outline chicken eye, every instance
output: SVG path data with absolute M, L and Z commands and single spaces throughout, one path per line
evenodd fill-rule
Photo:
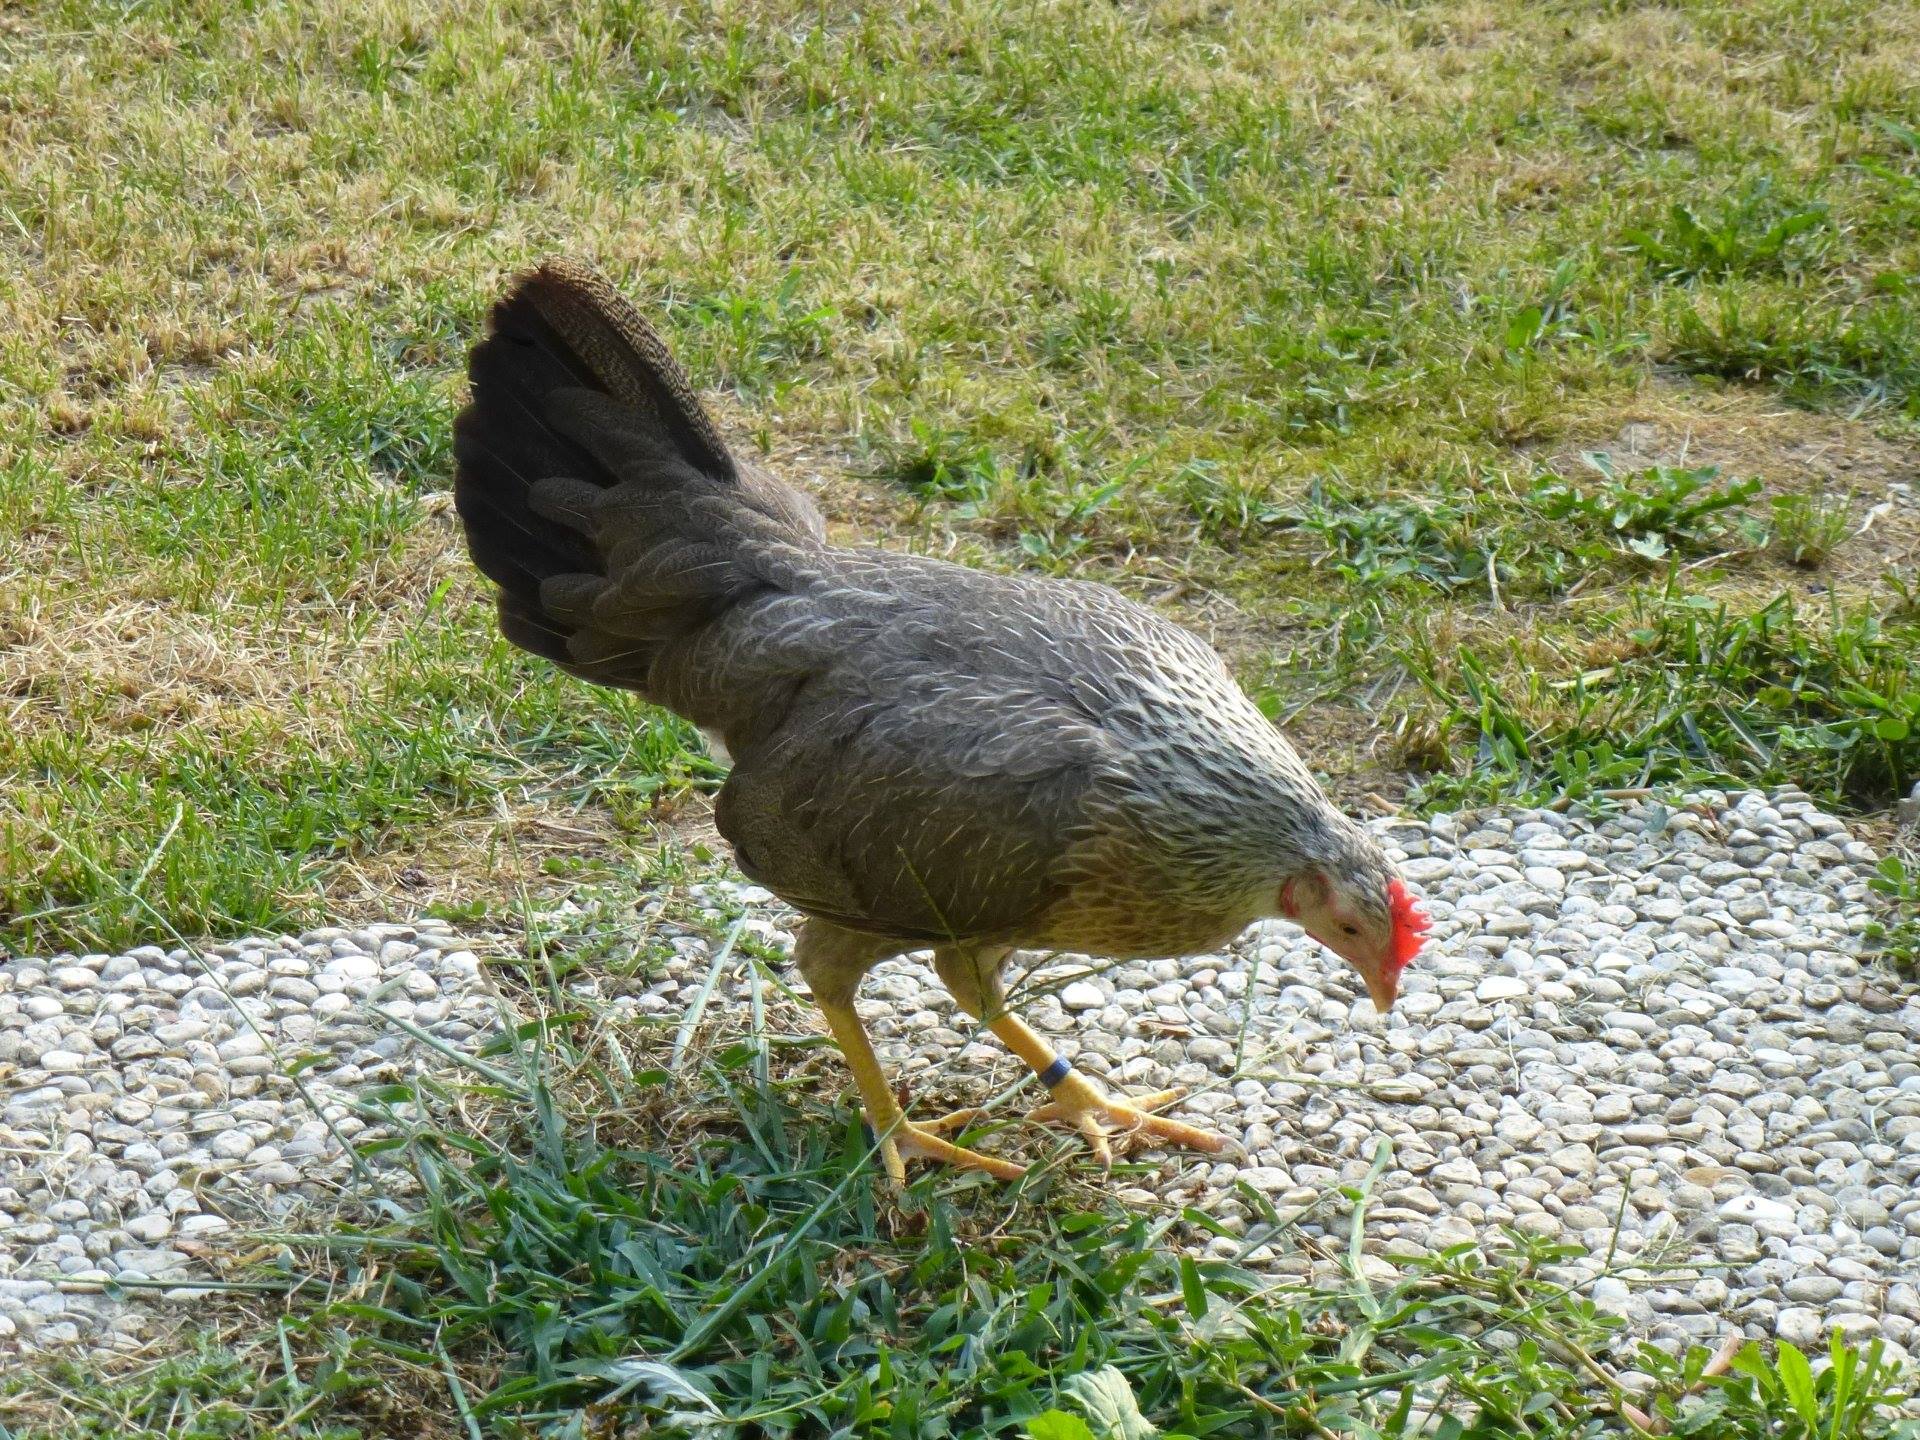
M 1351 924 L 1342 924 L 1341 929 L 1344 934 L 1350 936 L 1356 936 L 1358 933 L 1357 927 Z

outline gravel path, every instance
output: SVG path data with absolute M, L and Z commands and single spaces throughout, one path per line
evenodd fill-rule
M 1066 956 L 1030 977 L 1023 1013 L 1092 1071 L 1129 1090 L 1191 1086 L 1178 1112 L 1230 1133 L 1245 1150 L 1229 1164 L 1150 1156 L 1158 1168 L 1121 1181 L 1126 1199 L 1199 1204 L 1247 1239 L 1213 1238 L 1209 1248 L 1290 1275 L 1316 1270 L 1295 1245 L 1265 1242 L 1242 1183 L 1287 1215 L 1364 1176 L 1383 1137 L 1393 1144 L 1368 1217 L 1368 1264 L 1390 1270 L 1386 1255 L 1482 1236 L 1502 1225 L 1586 1245 L 1595 1301 L 1629 1318 L 1631 1334 L 1713 1344 L 1734 1331 L 1817 1346 L 1833 1328 L 1920 1349 L 1920 1000 L 1856 960 L 1874 854 L 1800 795 L 1707 797 L 1680 809 L 1644 801 L 1601 824 L 1536 810 L 1380 824 L 1434 914 L 1434 944 L 1407 977 L 1396 1013 L 1378 1018 L 1347 971 L 1282 924 L 1258 926 L 1217 957 L 1102 967 Z M 335 1198 L 350 1178 L 336 1140 L 270 1057 L 328 1052 L 302 1079 L 342 1136 L 359 1129 L 342 1102 L 355 1086 L 443 1060 L 368 1014 L 367 999 L 454 1044 L 471 1044 L 499 1013 L 476 960 L 448 930 L 426 923 L 214 947 L 215 986 L 186 951 L 0 963 L 0 1344 L 135 1344 L 151 1320 L 143 1309 L 79 1291 L 114 1274 L 191 1283 L 203 1247 L 240 1222 Z M 921 1092 L 980 1096 L 1019 1079 L 1019 1067 L 994 1045 L 974 1042 L 926 967 L 906 959 L 881 966 L 863 992 L 863 1006 L 888 1057 Z M 620 1008 L 676 1016 L 707 975 L 710 941 L 686 932 L 664 978 L 612 1000 Z M 778 942 L 791 917 L 752 887 L 718 886 L 715 899 L 748 904 L 751 926 Z M 1298 1231 L 1345 1236 L 1338 1201 L 1305 1214 Z
M 370 1137 L 348 1102 L 363 1088 L 444 1060 L 371 1012 L 376 1008 L 456 1046 L 497 1030 L 498 1005 L 475 956 L 438 921 L 420 925 L 318 930 L 296 939 L 253 939 L 193 952 L 147 947 L 125 954 L 0 961 L 0 1348 L 85 1344 L 138 1348 L 156 1327 L 148 1309 L 104 1296 L 100 1285 L 115 1279 L 141 1296 L 189 1300 L 210 1272 L 201 1257 L 252 1225 L 283 1223 L 296 1212 L 324 1213 L 350 1192 L 354 1174 L 344 1146 Z M 286 1067 L 310 1054 L 326 1057 L 293 1079 Z

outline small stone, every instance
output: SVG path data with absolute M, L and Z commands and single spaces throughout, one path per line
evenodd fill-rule
M 1905 1242 L 1904 1237 L 1889 1227 L 1883 1226 L 1874 1226 L 1865 1231 L 1862 1237 L 1865 1243 L 1889 1258 L 1896 1258 L 1900 1256 Z
M 144 1244 L 152 1245 L 172 1234 L 173 1224 L 171 1217 L 161 1212 L 151 1212 L 128 1219 L 123 1226 L 128 1235 Z
M 1600 1097 L 1595 1103 L 1592 1111 L 1594 1120 L 1603 1124 L 1616 1124 L 1629 1120 L 1634 1113 L 1631 1098 L 1623 1094 L 1608 1094 Z
M 1283 1192 L 1292 1187 L 1292 1179 L 1284 1169 L 1255 1166 L 1238 1172 L 1237 1178 L 1262 1193 L 1275 1194 Z
M 245 1130 L 229 1129 L 218 1134 L 209 1142 L 208 1149 L 214 1156 L 225 1159 L 242 1159 L 254 1148 L 254 1140 Z
M 1811 1309 L 1794 1307 L 1781 1309 L 1775 1323 L 1775 1335 L 1779 1340 L 1793 1344 L 1805 1350 L 1818 1345 L 1825 1329 L 1820 1312 Z
M 1064 1008 L 1075 1011 L 1096 1010 L 1105 1007 L 1106 998 L 1098 986 L 1089 981 L 1082 980 L 1066 984 L 1059 993 L 1059 1001 Z
M 1583 1144 L 1561 1146 L 1549 1154 L 1547 1162 L 1566 1174 L 1583 1176 L 1592 1173 L 1597 1165 L 1594 1154 L 1590 1147 Z
M 325 965 L 321 973 L 351 982 L 369 982 L 377 980 L 380 975 L 379 961 L 370 956 L 357 953 L 349 953 L 336 957 Z
M 1595 1281 L 1589 1293 L 1595 1307 L 1633 1322 L 1645 1323 L 1651 1319 L 1651 1304 L 1642 1296 L 1637 1294 L 1622 1280 L 1610 1276 Z
M 1795 1226 L 1797 1213 L 1793 1205 L 1752 1193 L 1736 1194 L 1723 1202 L 1718 1210 L 1722 1219 L 1790 1232 Z
M 251 1031 L 243 1031 L 220 1043 L 217 1049 L 218 1058 L 224 1062 L 263 1054 L 266 1048 L 265 1042 L 259 1035 Z
M 1811 1305 L 1823 1305 L 1837 1298 L 1843 1291 L 1842 1282 L 1830 1276 L 1822 1275 L 1802 1275 L 1786 1281 L 1781 1288 L 1787 1299 Z

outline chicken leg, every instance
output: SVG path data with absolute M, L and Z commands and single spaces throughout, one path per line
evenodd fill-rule
M 878 960 L 899 952 L 900 945 L 810 919 L 797 935 L 794 957 L 856 1082 L 889 1179 L 898 1185 L 905 1182 L 905 1161 L 917 1158 L 981 1170 L 1005 1181 L 1023 1176 L 1023 1166 L 985 1156 L 941 1138 L 938 1132 L 972 1118 L 976 1112 L 959 1112 L 931 1125 L 918 1125 L 906 1118 L 852 1001 L 860 979 Z
M 938 1130 L 957 1126 L 978 1116 L 976 1111 L 959 1112 L 927 1126 L 908 1121 L 886 1078 L 870 1040 L 850 1000 L 844 1002 L 815 999 L 860 1089 L 867 1120 L 877 1139 L 884 1168 L 892 1181 L 899 1185 L 905 1182 L 905 1160 L 917 1158 L 982 1170 L 1002 1180 L 1015 1180 L 1024 1174 L 1024 1166 L 985 1156 L 940 1138 Z
M 1038 1033 L 1006 1009 L 1002 968 L 1008 949 L 950 945 L 935 951 L 935 968 L 959 1004 L 978 1019 L 1032 1069 L 1049 1092 L 1051 1100 L 1028 1113 L 1030 1121 L 1066 1120 L 1080 1133 L 1103 1168 L 1112 1166 L 1112 1136 L 1125 1141 L 1152 1138 L 1210 1154 L 1224 1151 L 1227 1141 L 1219 1135 L 1151 1112 L 1180 1098 L 1185 1091 L 1176 1088 L 1129 1100 L 1110 1096 L 1063 1058 Z M 928 1128 L 949 1129 L 949 1122 L 970 1118 L 974 1112 L 961 1112 Z

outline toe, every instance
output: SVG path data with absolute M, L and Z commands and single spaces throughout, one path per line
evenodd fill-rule
M 1137 1097 L 1128 1097 L 1124 1104 L 1131 1109 L 1146 1112 L 1156 1111 L 1183 1098 L 1187 1093 L 1184 1087 L 1175 1087 Z
M 1025 1174 L 1025 1167 L 990 1157 L 951 1143 L 932 1133 L 929 1127 L 909 1124 L 900 1126 L 895 1138 L 902 1158 L 915 1158 L 983 1171 L 1001 1180 L 1017 1180 Z
M 1066 1120 L 1090 1140 L 1096 1130 L 1102 1135 L 1094 1153 L 1109 1152 L 1115 1142 L 1128 1149 L 1153 1141 L 1190 1148 L 1211 1154 L 1225 1151 L 1227 1143 L 1223 1136 L 1151 1112 L 1181 1098 L 1187 1092 L 1177 1087 L 1136 1098 L 1121 1099 L 1094 1092 L 1085 1096 L 1071 1095 L 1049 1101 L 1030 1112 L 1029 1119 L 1040 1122 Z
M 963 1130 L 984 1118 L 987 1112 L 983 1109 L 976 1107 L 956 1111 L 927 1121 L 916 1122 L 917 1128 L 924 1132 L 940 1135 L 945 1135 Z
M 1221 1135 L 1180 1122 L 1153 1115 L 1142 1115 L 1139 1129 L 1143 1132 L 1177 1145 L 1210 1153 L 1219 1153 L 1228 1147 L 1226 1139 Z
M 1103 1171 L 1109 1171 L 1113 1163 L 1113 1153 L 1106 1127 L 1093 1115 L 1082 1115 L 1076 1119 L 1076 1127 L 1085 1140 L 1091 1152 Z

